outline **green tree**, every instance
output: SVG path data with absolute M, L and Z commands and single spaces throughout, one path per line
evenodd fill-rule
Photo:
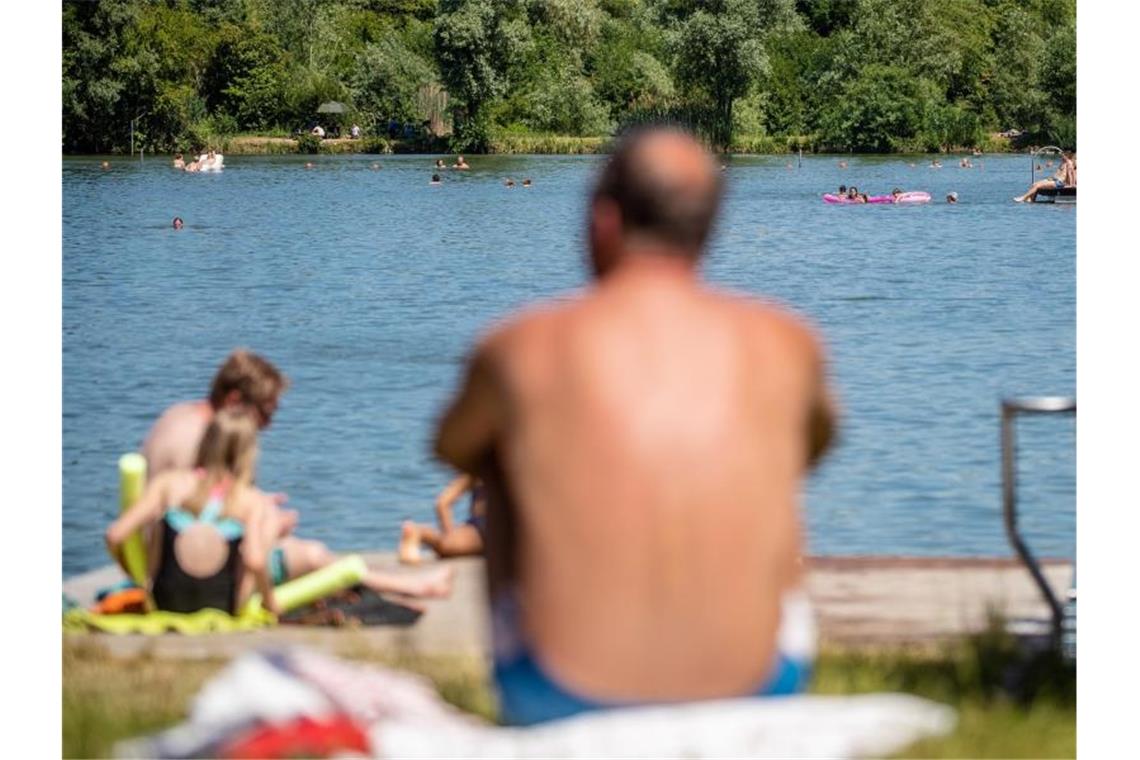
M 1029 13 L 1011 3 L 1001 6 L 994 32 L 995 68 L 990 83 L 990 98 L 1001 129 L 1013 127 L 1032 130 L 1038 121 L 1045 104 L 1045 97 L 1039 86 L 1039 69 L 1045 50 L 1044 42 L 1038 34 L 1039 25 Z
M 434 80 L 434 72 L 430 63 L 406 48 L 393 30 L 377 42 L 370 44 L 359 54 L 350 83 L 354 104 L 366 127 L 376 128 L 392 117 L 403 122 L 421 118 L 416 109 L 416 96 L 420 87 Z
M 63 4 L 63 46 L 62 69 L 63 142 L 65 150 L 103 152 L 123 147 L 130 119 L 135 118 L 128 102 L 129 84 L 122 75 L 126 53 L 125 34 L 138 13 L 137 4 L 128 0 L 107 0 L 97 3 L 75 1 Z
M 922 125 L 923 103 L 917 80 L 903 68 L 873 64 L 864 69 L 857 78 L 848 83 L 839 97 L 833 101 L 821 117 L 821 140 L 832 149 L 862 152 L 888 152 L 902 147 L 916 136 Z
M 756 3 L 749 0 L 713 0 L 683 20 L 676 42 L 677 77 L 680 82 L 703 94 L 708 103 L 710 115 L 708 126 L 709 137 L 716 146 L 726 148 L 731 144 L 733 128 L 733 105 L 765 71 L 767 62 L 760 36 L 761 28 Z
M 515 62 L 530 45 L 530 31 L 524 16 L 524 3 L 519 0 L 443 0 L 434 30 L 437 61 L 443 82 L 457 105 L 455 142 L 457 147 L 467 150 L 486 148 L 488 124 L 483 114 L 484 106 L 507 91 Z
M 279 125 L 284 115 L 284 102 L 281 94 L 285 90 L 288 72 L 285 54 L 274 36 L 264 33 L 251 33 L 241 27 L 231 25 L 223 29 L 205 78 L 206 102 L 211 110 L 224 112 L 233 118 L 241 130 L 263 130 Z

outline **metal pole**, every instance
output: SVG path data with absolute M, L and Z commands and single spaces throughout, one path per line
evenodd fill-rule
M 1044 576 L 1039 565 L 1017 530 L 1016 493 L 1016 449 L 1015 418 L 1018 413 L 1076 413 L 1076 399 L 1059 397 L 1039 397 L 1041 398 L 1005 399 L 1001 404 L 1001 434 L 1003 517 L 1007 537 L 1015 551 L 1026 566 L 1050 608 L 1052 619 L 1051 633 L 1054 645 L 1060 646 L 1062 632 L 1063 608 Z

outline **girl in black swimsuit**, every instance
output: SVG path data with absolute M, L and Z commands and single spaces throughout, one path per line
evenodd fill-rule
M 150 481 L 141 499 L 109 527 L 106 535 L 109 552 L 123 565 L 121 547 L 131 534 L 147 525 L 154 525 L 149 555 L 152 599 L 158 609 L 187 613 L 210 607 L 233 614 L 256 586 L 267 609 L 276 612 L 267 560 L 275 539 L 275 507 L 267 496 L 252 485 L 257 449 L 257 421 L 247 410 L 223 410 L 216 414 L 202 438 L 195 470 L 173 470 L 162 473 Z

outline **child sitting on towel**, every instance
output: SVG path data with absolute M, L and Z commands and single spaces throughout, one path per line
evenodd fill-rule
M 235 614 L 255 589 L 261 593 L 264 608 L 279 614 L 272 586 L 332 564 L 337 558 L 320 542 L 281 535 L 288 531 L 271 497 L 252 485 L 257 453 L 257 423 L 251 411 L 241 408 L 221 410 L 215 415 L 200 443 L 195 469 L 165 471 L 149 481 L 142 498 L 109 527 L 105 536 L 110 553 L 125 570 L 122 545 L 135 532 L 150 525 L 149 569 L 150 592 L 157 609 L 188 613 L 209 607 Z M 401 593 L 416 596 L 445 596 L 451 592 L 452 570 L 443 568 L 414 576 L 369 571 L 362 582 L 374 591 Z

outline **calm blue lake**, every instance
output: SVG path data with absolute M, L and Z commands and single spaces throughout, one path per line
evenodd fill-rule
M 63 574 L 68 575 L 107 563 L 101 534 L 118 509 L 116 459 L 139 445 L 154 418 L 170 403 L 204 396 L 217 365 L 233 347 L 246 346 L 271 358 L 293 381 L 263 442 L 259 481 L 267 489 L 286 492 L 302 517 L 298 534 L 324 540 L 335 549 L 394 548 L 401 519 L 431 520 L 434 497 L 450 476 L 428 453 L 433 424 L 455 386 L 471 341 L 495 320 L 531 301 L 569 294 L 589 282 L 582 251 L 585 201 L 597 157 L 470 157 L 470 173 L 447 172 L 443 186 L 428 186 L 434 157 L 312 157 L 316 168 L 304 170 L 305 156 L 227 158 L 222 174 L 185 174 L 154 158 L 141 164 L 117 156 L 105 172 L 96 157 L 63 159 Z M 817 554 L 1009 555 L 1002 529 L 998 413 L 1002 396 L 1075 393 L 1075 207 L 1013 204 L 1031 177 L 1027 156 L 983 157 L 978 168 L 961 170 L 953 157 L 938 171 L 924 158 L 850 157 L 842 170 L 835 157 L 791 158 L 734 158 L 726 162 L 727 197 L 703 272 L 714 284 L 783 301 L 815 322 L 828 342 L 831 377 L 843 408 L 841 442 L 807 484 L 805 503 L 810 549 Z M 1020 423 L 1020 495 L 1033 548 L 1043 555 L 1072 555 L 1075 529 L 1075 423 L 1071 417 L 1041 417 Z M 926 206 L 827 206 L 819 198 L 842 182 L 877 195 L 895 187 L 932 192 L 936 202 Z M 533 189 L 503 187 L 505 176 L 534 178 Z M 185 219 L 185 230 L 169 228 L 175 214 Z M 960 193 L 957 206 L 942 201 L 948 191 Z

